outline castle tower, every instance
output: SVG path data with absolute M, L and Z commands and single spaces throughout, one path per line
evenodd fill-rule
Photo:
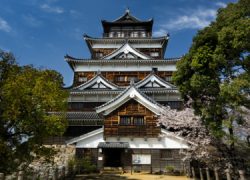
M 169 164 L 173 163 L 177 169 L 181 169 L 181 161 L 179 153 L 180 149 L 188 148 L 188 143 L 178 137 L 170 137 L 167 131 L 157 125 L 157 119 L 161 112 L 163 106 L 169 106 L 176 109 L 182 109 L 182 102 L 178 90 L 171 82 L 172 73 L 176 70 L 176 63 L 180 58 L 164 58 L 169 36 L 156 37 L 152 37 L 153 19 L 143 21 L 133 16 L 128 9 L 122 16 L 113 21 L 102 20 L 103 34 L 101 38 L 96 38 L 85 34 L 84 39 L 88 46 L 91 55 L 91 59 L 82 59 L 66 55 L 65 59 L 72 69 L 74 73 L 74 78 L 73 85 L 67 89 L 70 94 L 68 101 L 69 105 L 67 115 L 69 126 L 65 135 L 67 144 L 74 144 L 77 148 L 77 157 L 90 156 L 100 169 L 106 166 L 119 167 L 126 169 L 139 166 L 142 170 L 150 170 L 157 171 Z

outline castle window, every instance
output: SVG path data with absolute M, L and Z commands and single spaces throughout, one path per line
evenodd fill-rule
M 79 77 L 78 80 L 80 82 L 86 82 L 87 81 L 87 77 Z
M 120 116 L 120 125 L 131 125 L 132 123 L 132 117 L 130 116 Z
M 146 37 L 146 32 L 142 31 L 141 33 L 141 37 Z
M 172 76 L 168 76 L 164 78 L 166 79 L 165 80 L 168 82 L 170 82 L 172 80 Z
M 124 33 L 122 32 L 117 32 L 117 37 L 124 37 Z
M 152 57 L 159 57 L 159 52 L 151 52 L 150 55 Z
M 109 35 L 109 37 L 112 37 L 110 38 L 114 37 L 114 32 L 110 32 Z
M 132 37 L 138 37 L 138 32 L 133 32 L 129 35 Z
M 125 76 L 117 76 L 116 79 L 117 82 L 124 82 L 125 80 Z
M 120 125 L 131 125 L 140 126 L 145 125 L 144 116 L 120 116 Z
M 141 126 L 139 125 L 144 125 L 144 117 L 142 116 L 136 116 L 134 117 L 133 118 L 133 124 L 136 125 Z
M 130 82 L 133 78 L 134 82 L 138 82 L 138 77 L 136 76 L 116 76 L 115 80 L 116 78 L 116 82 Z
M 97 52 L 96 55 L 97 58 L 99 58 L 103 57 L 103 53 Z
M 129 81 L 133 80 L 134 82 L 138 82 L 138 78 L 133 76 L 128 76 L 127 79 L 127 81 L 131 82 Z

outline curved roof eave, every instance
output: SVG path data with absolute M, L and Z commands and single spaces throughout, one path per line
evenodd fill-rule
M 132 99 L 136 100 L 136 101 L 144 106 L 151 111 L 157 115 L 160 115 L 160 112 L 162 105 L 161 105 L 143 93 L 132 84 L 117 96 L 113 99 L 98 107 L 96 107 L 96 112 L 99 113 L 104 112 L 104 115 L 108 115 L 109 114 L 118 108 L 125 103 Z

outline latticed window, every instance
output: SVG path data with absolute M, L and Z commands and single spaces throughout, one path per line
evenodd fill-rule
M 127 81 L 129 81 L 129 82 L 133 79 L 134 82 L 137 82 L 138 80 L 139 79 L 135 76 L 129 76 L 127 77 Z
M 172 81 L 172 76 L 169 76 L 165 77 L 165 80 L 169 82 Z
M 79 82 L 86 82 L 87 81 L 87 77 L 80 77 L 78 78 Z
M 146 37 L 146 32 L 142 31 L 141 33 L 141 37 Z
M 99 52 L 97 52 L 96 55 L 97 58 L 103 57 L 103 53 Z
M 132 37 L 138 37 L 139 32 L 138 34 L 138 32 L 133 32 L 129 35 Z
M 114 37 L 114 32 L 110 32 L 109 35 L 109 37 Z
M 120 125 L 129 125 L 133 124 L 131 123 L 132 121 L 132 117 L 130 116 L 120 116 Z
M 159 52 L 151 52 L 150 55 L 152 57 L 158 57 L 159 56 Z
M 125 76 L 117 76 L 116 79 L 116 81 L 121 82 L 125 81 Z
M 144 117 L 142 116 L 135 116 L 137 117 L 133 117 L 133 124 L 136 125 L 144 125 Z
M 144 116 L 120 116 L 120 125 L 133 125 L 140 126 L 145 125 Z
M 117 32 L 116 35 L 117 33 L 117 37 L 124 37 L 125 33 L 124 35 L 124 32 Z

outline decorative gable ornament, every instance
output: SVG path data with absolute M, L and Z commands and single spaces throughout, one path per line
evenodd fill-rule
M 148 75 L 144 80 L 140 81 L 134 85 L 138 88 L 163 88 L 172 89 L 176 89 L 176 86 L 172 85 L 172 84 L 167 82 L 153 73 L 152 73 Z
M 106 79 L 99 73 L 97 75 L 88 81 L 72 89 L 77 90 L 94 89 L 106 89 L 115 90 L 119 88 L 118 86 L 112 83 Z
M 138 51 L 132 47 L 129 43 L 126 43 L 119 48 L 114 51 L 106 56 L 105 56 L 102 58 L 106 60 L 119 58 L 128 59 L 151 59 L 153 58 L 149 56 Z

